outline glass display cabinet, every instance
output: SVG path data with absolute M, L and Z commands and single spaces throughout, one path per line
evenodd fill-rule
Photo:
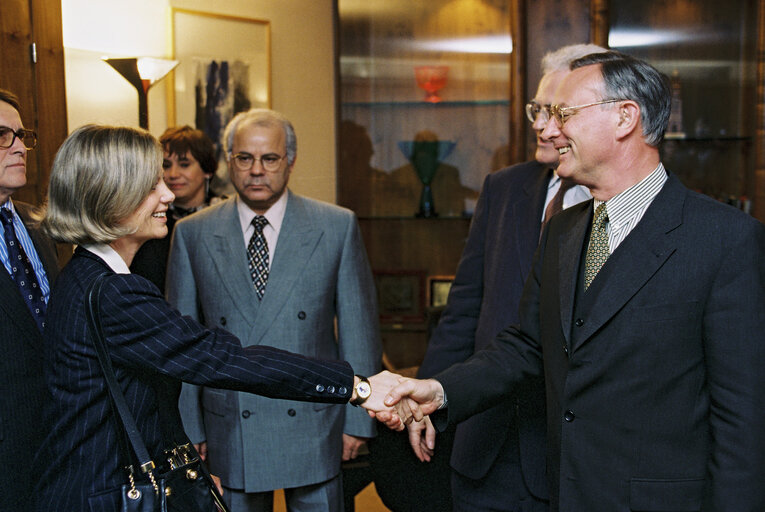
M 609 46 L 646 60 L 671 77 L 673 89 L 673 107 L 668 133 L 661 148 L 662 158 L 667 168 L 678 175 L 687 186 L 751 212 L 751 192 L 754 188 L 754 146 L 756 126 L 757 34 L 757 1 L 742 1 L 723 3 L 712 0 L 611 0 L 609 7 Z

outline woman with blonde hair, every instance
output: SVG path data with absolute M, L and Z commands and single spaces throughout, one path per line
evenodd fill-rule
M 120 488 L 129 482 L 125 467 L 136 463 L 122 457 L 116 434 L 118 427 L 86 317 L 87 295 L 94 280 L 103 279 L 98 314 L 117 381 L 153 461 L 161 461 L 163 452 L 172 446 L 160 421 L 160 411 L 171 417 L 176 428 L 182 430 L 176 404 L 181 382 L 247 391 L 275 398 L 331 403 L 362 402 L 366 393 L 357 396 L 357 384 L 366 384 L 345 361 L 319 361 L 266 346 L 242 347 L 238 339 L 222 329 L 207 329 L 168 306 L 156 287 L 141 276 L 130 274 L 128 268 L 138 248 L 148 240 L 166 236 L 166 212 L 174 197 L 162 178 L 162 147 L 148 132 L 132 128 L 89 125 L 76 130 L 65 140 L 52 165 L 47 212 L 41 226 L 53 239 L 78 245 L 73 256 L 59 277 L 51 295 L 44 338 L 46 358 L 45 378 L 52 396 L 51 407 L 44 412 L 51 431 L 34 462 L 45 467 L 35 495 L 37 511 L 119 510 Z M 393 377 L 371 377 L 374 392 L 363 406 L 380 408 Z

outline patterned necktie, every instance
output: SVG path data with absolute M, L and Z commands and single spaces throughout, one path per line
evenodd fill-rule
M 606 229 L 606 224 L 608 220 L 608 216 L 605 203 L 601 203 L 594 212 L 594 218 L 590 236 L 590 239 L 586 255 L 585 264 L 584 286 L 586 290 L 590 285 L 596 275 L 609 256 L 608 235 Z
M 541 237 L 541 233 L 552 216 L 562 211 L 563 207 L 564 194 L 576 184 L 573 181 L 561 178 L 559 189 L 548 204 L 546 208 L 540 231 L 540 239 Z
M 41 288 L 39 284 L 32 265 L 17 237 L 13 223 L 13 214 L 8 208 L 0 208 L 0 221 L 3 225 L 5 242 L 8 248 L 8 254 L 12 270 L 12 276 L 17 285 L 26 304 L 36 321 L 41 333 L 44 326 L 44 319 L 46 308 Z
M 249 269 L 258 298 L 261 299 L 264 295 L 269 273 L 269 258 L 268 247 L 263 232 L 263 228 L 268 224 L 268 220 L 264 216 L 256 215 L 252 221 L 255 230 L 248 244 L 248 255 Z

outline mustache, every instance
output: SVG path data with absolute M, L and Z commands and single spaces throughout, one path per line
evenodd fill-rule
M 259 176 L 257 177 L 253 177 L 249 178 L 244 181 L 244 186 L 262 186 L 266 185 L 266 186 L 270 185 L 269 180 L 264 176 Z

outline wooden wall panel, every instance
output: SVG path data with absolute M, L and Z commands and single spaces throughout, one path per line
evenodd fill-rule
M 0 87 L 11 90 L 19 97 L 24 125 L 38 132 L 38 147 L 29 153 L 27 164 L 27 185 L 14 194 L 14 198 L 34 204 L 41 204 L 45 198 L 50 167 L 55 152 L 67 134 L 61 11 L 61 3 L 57 0 L 1 0 L 0 8 Z M 31 46 L 35 41 L 37 50 L 37 64 L 33 64 Z
M 60 0 L 30 0 L 32 5 L 32 29 L 37 49 L 37 63 L 34 67 L 36 108 L 36 129 L 39 137 L 38 146 L 35 152 L 38 178 L 35 188 L 35 200 L 31 201 L 35 204 L 41 204 L 47 195 L 48 180 L 53 159 L 57 150 L 67 135 L 67 118 L 65 88 L 64 57 Z

